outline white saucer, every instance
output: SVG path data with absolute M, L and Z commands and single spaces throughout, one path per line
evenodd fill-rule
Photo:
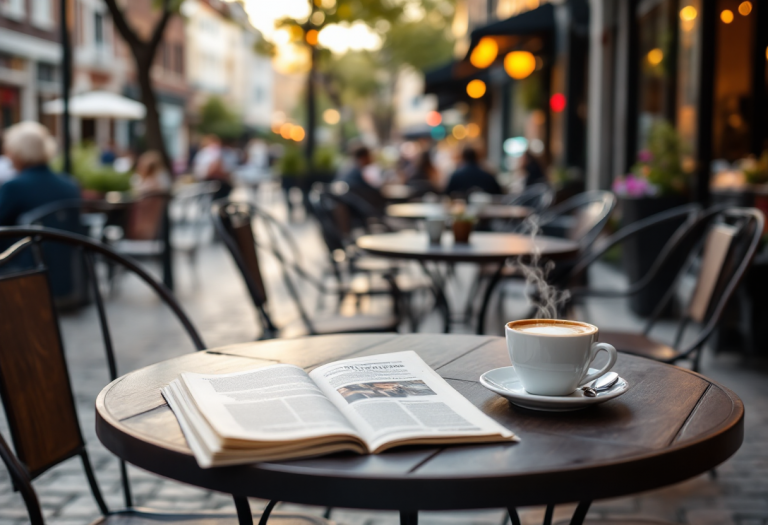
M 504 397 L 514 404 L 527 409 L 543 411 L 558 412 L 580 410 L 592 405 L 598 404 L 620 396 L 628 390 L 629 386 L 626 380 L 620 377 L 615 385 L 608 390 L 597 393 L 597 397 L 587 397 L 582 390 L 578 389 L 568 396 L 543 396 L 530 394 L 523 389 L 513 365 L 488 371 L 480 377 L 481 384 L 490 390 Z M 590 374 L 598 369 L 589 369 Z

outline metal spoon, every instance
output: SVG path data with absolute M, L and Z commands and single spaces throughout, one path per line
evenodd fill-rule
M 580 387 L 586 397 L 596 397 L 597 393 L 603 391 L 610 389 L 611 387 L 615 385 L 619 378 L 618 374 L 614 372 L 610 372 L 593 381 L 591 384 Z

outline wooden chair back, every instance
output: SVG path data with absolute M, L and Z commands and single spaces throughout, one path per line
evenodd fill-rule
M 0 347 L 0 391 L 11 431 L 12 440 L 18 457 L 33 478 L 55 465 L 81 452 L 85 446 L 78 422 L 56 317 L 46 273 L 41 269 L 0 278 Z
M 138 198 L 137 200 L 130 204 L 125 234 L 125 238 L 131 240 L 156 240 L 161 239 L 165 219 L 166 209 L 170 200 L 170 195 L 167 193 L 150 193 Z

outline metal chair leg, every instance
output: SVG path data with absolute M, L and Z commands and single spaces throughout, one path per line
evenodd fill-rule
M 581 501 L 578 505 L 573 515 L 571 520 L 570 525 L 582 525 L 584 520 L 591 505 L 591 501 Z
M 233 495 L 233 499 L 235 504 L 238 520 L 239 525 L 253 525 L 253 518 L 251 510 L 250 505 L 246 497 L 239 497 Z
M 521 521 L 516 509 L 514 507 L 510 507 L 506 510 L 508 510 L 509 517 L 511 521 L 512 525 L 521 525 Z
M 259 521 L 259 525 L 267 525 L 267 523 L 272 511 L 278 502 L 277 500 L 273 500 L 268 503 L 267 508 L 265 508 Z
M 552 525 L 552 521 L 554 512 L 554 504 L 551 504 L 547 505 L 543 522 L 543 525 Z

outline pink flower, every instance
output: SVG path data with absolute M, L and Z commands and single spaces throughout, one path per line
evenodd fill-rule
M 638 161 L 642 163 L 648 163 L 652 161 L 653 160 L 653 156 L 651 152 L 647 150 L 643 150 L 639 152 L 638 151 L 637 157 Z

